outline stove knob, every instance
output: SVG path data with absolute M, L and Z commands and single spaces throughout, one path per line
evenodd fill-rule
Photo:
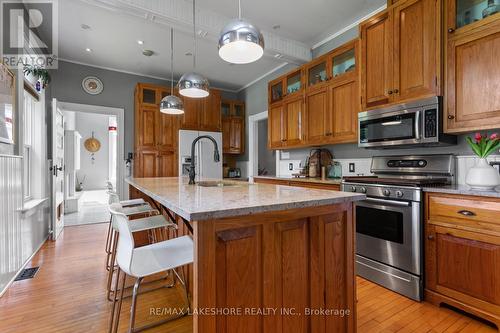
M 366 193 L 367 191 L 368 190 L 364 187 L 361 187 L 360 192 L 362 193 Z
M 386 196 L 390 196 L 391 192 L 387 189 L 384 189 L 383 191 L 383 195 Z
M 356 187 L 354 186 L 352 186 L 351 189 L 352 192 L 356 192 Z
M 398 198 L 402 198 L 404 195 L 404 193 L 403 192 L 398 190 L 397 192 L 396 190 L 396 195 Z

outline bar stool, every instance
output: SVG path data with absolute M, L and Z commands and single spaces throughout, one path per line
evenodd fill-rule
M 127 216 L 131 216 L 141 214 L 147 214 L 151 215 L 160 213 L 156 209 L 152 208 L 150 204 L 146 202 L 142 199 L 136 199 L 130 200 L 120 201 L 118 195 L 112 191 L 108 191 L 108 204 L 119 203 L 123 207 L 127 209 L 124 212 Z M 106 242 L 105 251 L 107 253 L 106 264 L 106 269 L 109 270 L 111 265 L 110 258 L 113 239 L 112 228 L 111 229 L 112 222 L 110 217 L 107 234 L 107 238 Z
M 123 273 L 119 297 L 114 296 L 109 331 L 111 333 L 116 333 L 118 328 L 126 276 L 130 276 L 136 279 L 132 294 L 131 311 L 129 327 L 129 332 L 137 332 L 157 326 L 181 317 L 186 315 L 190 309 L 190 305 L 188 293 L 185 282 L 184 275 L 181 268 L 182 279 L 175 269 L 191 263 L 194 255 L 193 242 L 189 236 L 184 236 L 136 248 L 135 247 L 131 227 L 134 223 L 130 223 L 126 215 L 122 213 L 119 205 L 114 204 L 109 208 L 113 218 L 113 226 L 119 231 L 117 251 L 118 274 L 115 284 L 115 291 L 119 288 L 119 280 L 121 273 Z M 163 320 L 137 328 L 135 328 L 135 318 L 138 292 L 141 283 L 144 278 L 158 273 L 170 271 L 174 272 L 175 276 L 183 286 L 185 296 L 188 310 L 174 317 Z

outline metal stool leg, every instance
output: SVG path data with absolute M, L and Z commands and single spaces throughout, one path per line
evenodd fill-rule
M 135 332 L 135 320 L 136 310 L 137 298 L 140 284 L 143 279 L 144 278 L 137 278 L 137 279 L 134 285 L 131 305 L 130 316 L 129 333 L 131 333 Z
M 107 298 L 110 302 L 112 300 L 111 297 L 112 290 L 111 289 L 112 284 L 112 280 L 115 269 L 115 264 L 117 243 L 117 232 L 113 230 L 114 235 L 114 239 L 113 246 L 111 252 L 111 260 L 107 283 Z M 117 291 L 117 289 L 115 289 L 115 294 Z
M 121 310 L 121 308 L 123 297 L 123 288 L 125 283 L 126 277 L 126 275 L 124 271 L 123 273 L 123 278 L 121 291 L 118 297 L 117 297 L 116 293 L 114 297 L 112 309 L 109 329 L 109 333 L 116 333 L 118 328 Z M 118 267 L 117 274 L 117 278 L 115 284 L 115 289 L 119 289 L 119 279 L 122 272 Z

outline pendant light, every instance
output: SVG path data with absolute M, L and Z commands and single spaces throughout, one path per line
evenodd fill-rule
M 170 36 L 171 42 L 171 90 L 170 94 L 162 99 L 160 105 L 160 112 L 167 114 L 179 115 L 184 113 L 183 104 L 182 100 L 178 97 L 173 94 L 174 90 L 173 83 L 173 73 L 174 65 L 173 67 L 174 55 L 174 44 L 173 37 L 174 35 L 172 27 L 170 32 L 171 32 Z
M 219 56 L 225 61 L 236 64 L 245 64 L 254 62 L 261 58 L 264 52 L 264 39 L 262 34 L 259 29 L 247 21 L 241 18 L 241 0 L 238 0 L 238 18 L 230 21 L 222 30 L 220 34 L 218 46 L 219 48 Z
M 178 85 L 180 94 L 186 97 L 197 98 L 201 98 L 209 96 L 209 84 L 208 80 L 201 75 L 194 72 L 196 68 L 196 25 L 195 4 L 195 0 L 193 0 L 193 65 L 193 72 L 187 73 L 182 76 L 179 81 Z

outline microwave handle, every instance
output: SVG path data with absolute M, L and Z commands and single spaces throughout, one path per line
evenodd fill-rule
M 417 111 L 415 114 L 415 139 L 420 140 L 421 138 L 420 127 L 421 129 L 421 121 L 420 119 L 421 111 Z

